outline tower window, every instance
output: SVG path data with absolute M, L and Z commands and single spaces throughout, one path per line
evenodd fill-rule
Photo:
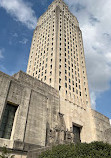
M 69 90 L 71 90 L 71 86 L 69 84 Z
M 65 80 L 67 81 L 67 76 L 65 76 Z
M 52 75 L 52 71 L 51 70 L 50 75 Z
M 65 83 L 65 87 L 67 88 L 67 83 Z
M 61 90 L 61 86 L 59 86 L 59 92 Z
M 61 79 L 59 77 L 59 83 L 61 83 Z
M 59 70 L 59 76 L 61 76 L 61 72 Z
M 67 70 L 65 70 L 65 74 L 67 74 Z
M 52 69 L 52 65 L 50 65 L 51 70 Z
M 61 69 L 61 65 L 59 65 L 59 69 Z

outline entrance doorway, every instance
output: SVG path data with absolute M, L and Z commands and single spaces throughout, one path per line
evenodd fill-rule
M 74 140 L 73 139 L 74 143 L 80 143 L 81 141 L 80 137 L 81 127 L 80 127 L 73 125 L 73 128 Z

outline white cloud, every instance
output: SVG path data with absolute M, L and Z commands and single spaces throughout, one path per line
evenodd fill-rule
M 80 28 L 81 28 L 83 35 L 83 39 L 85 51 L 86 61 L 87 71 L 89 84 L 91 97 L 91 101 L 94 107 L 96 106 L 96 102 L 97 94 L 107 90 L 110 88 L 111 76 L 111 26 L 111 10 L 110 8 L 111 4 L 111 0 L 103 1 L 105 0 L 83 0 L 73 0 L 75 1 L 69 0 L 65 0 L 73 14 L 77 17 L 80 24 Z
M 0 59 L 4 58 L 3 54 L 4 50 L 5 49 L 0 49 Z
M 90 96 L 91 98 L 91 104 L 93 109 L 96 109 L 96 96 L 94 92 L 91 92 Z
M 15 33 L 11 36 L 16 37 L 18 37 L 18 35 L 19 34 Z
M 2 52 L 0 50 L 0 58 L 3 58 Z
M 27 44 L 28 40 L 29 39 L 23 38 L 24 39 L 18 42 L 22 44 Z
M 0 0 L 0 7 L 3 7 L 7 12 L 8 13 L 12 16 L 13 16 L 15 20 L 19 21 L 26 25 L 29 29 L 31 29 L 35 28 L 37 20 L 35 14 L 35 13 L 31 7 L 31 5 L 23 0 Z

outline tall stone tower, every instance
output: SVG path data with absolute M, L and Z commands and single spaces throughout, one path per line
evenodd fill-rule
M 54 0 L 50 6 L 49 6 L 47 11 L 38 19 L 37 27 L 34 31 L 31 47 L 28 65 L 27 69 L 27 73 L 32 76 L 48 84 L 56 89 L 60 91 L 60 96 L 84 108 L 87 106 L 91 107 L 90 106 L 90 100 L 88 86 L 87 76 L 86 72 L 85 59 L 83 45 L 82 37 L 82 33 L 79 27 L 79 24 L 76 18 L 69 10 L 67 5 L 61 0 Z
M 60 99 L 60 103 L 59 112 L 63 114 L 66 127 L 67 130 L 73 133 L 75 131 L 79 133 L 82 141 L 89 142 L 93 140 L 96 140 L 95 135 L 95 124 L 92 115 L 90 100 L 88 85 L 86 70 L 83 44 L 82 35 L 77 18 L 70 12 L 67 5 L 61 0 L 54 0 L 47 10 L 38 20 L 37 26 L 34 32 L 31 47 L 29 59 L 28 63 L 27 72 L 30 75 L 42 81 L 59 91 Z M 87 130 L 88 132 L 87 137 L 85 134 Z
M 91 109 L 86 70 L 85 61 L 82 38 L 82 34 L 76 17 L 71 14 L 66 4 L 61 0 L 54 0 L 45 13 L 39 18 L 38 23 L 33 36 L 29 59 L 27 70 L 27 74 L 21 71 L 13 75 L 13 77 L 0 72 L 0 147 L 6 146 L 16 151 L 18 156 L 18 151 L 26 151 L 37 148 L 48 146 L 55 144 L 70 142 L 74 143 L 81 142 L 103 141 L 111 143 L 111 127 L 109 123 L 109 119 L 103 115 Z

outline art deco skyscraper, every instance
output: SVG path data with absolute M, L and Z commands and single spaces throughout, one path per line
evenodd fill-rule
M 74 103 L 75 104 L 80 106 L 85 109 L 88 105 L 90 108 L 90 102 L 87 77 L 86 71 L 85 60 L 83 45 L 82 37 L 82 33 L 79 27 L 79 24 L 76 18 L 69 10 L 67 5 L 61 0 L 54 0 L 50 6 L 49 6 L 47 11 L 38 19 L 37 27 L 34 31 L 31 47 L 28 65 L 27 69 L 27 73 L 32 76 L 50 85 L 56 89 L 59 90 L 60 94 L 61 97 Z

